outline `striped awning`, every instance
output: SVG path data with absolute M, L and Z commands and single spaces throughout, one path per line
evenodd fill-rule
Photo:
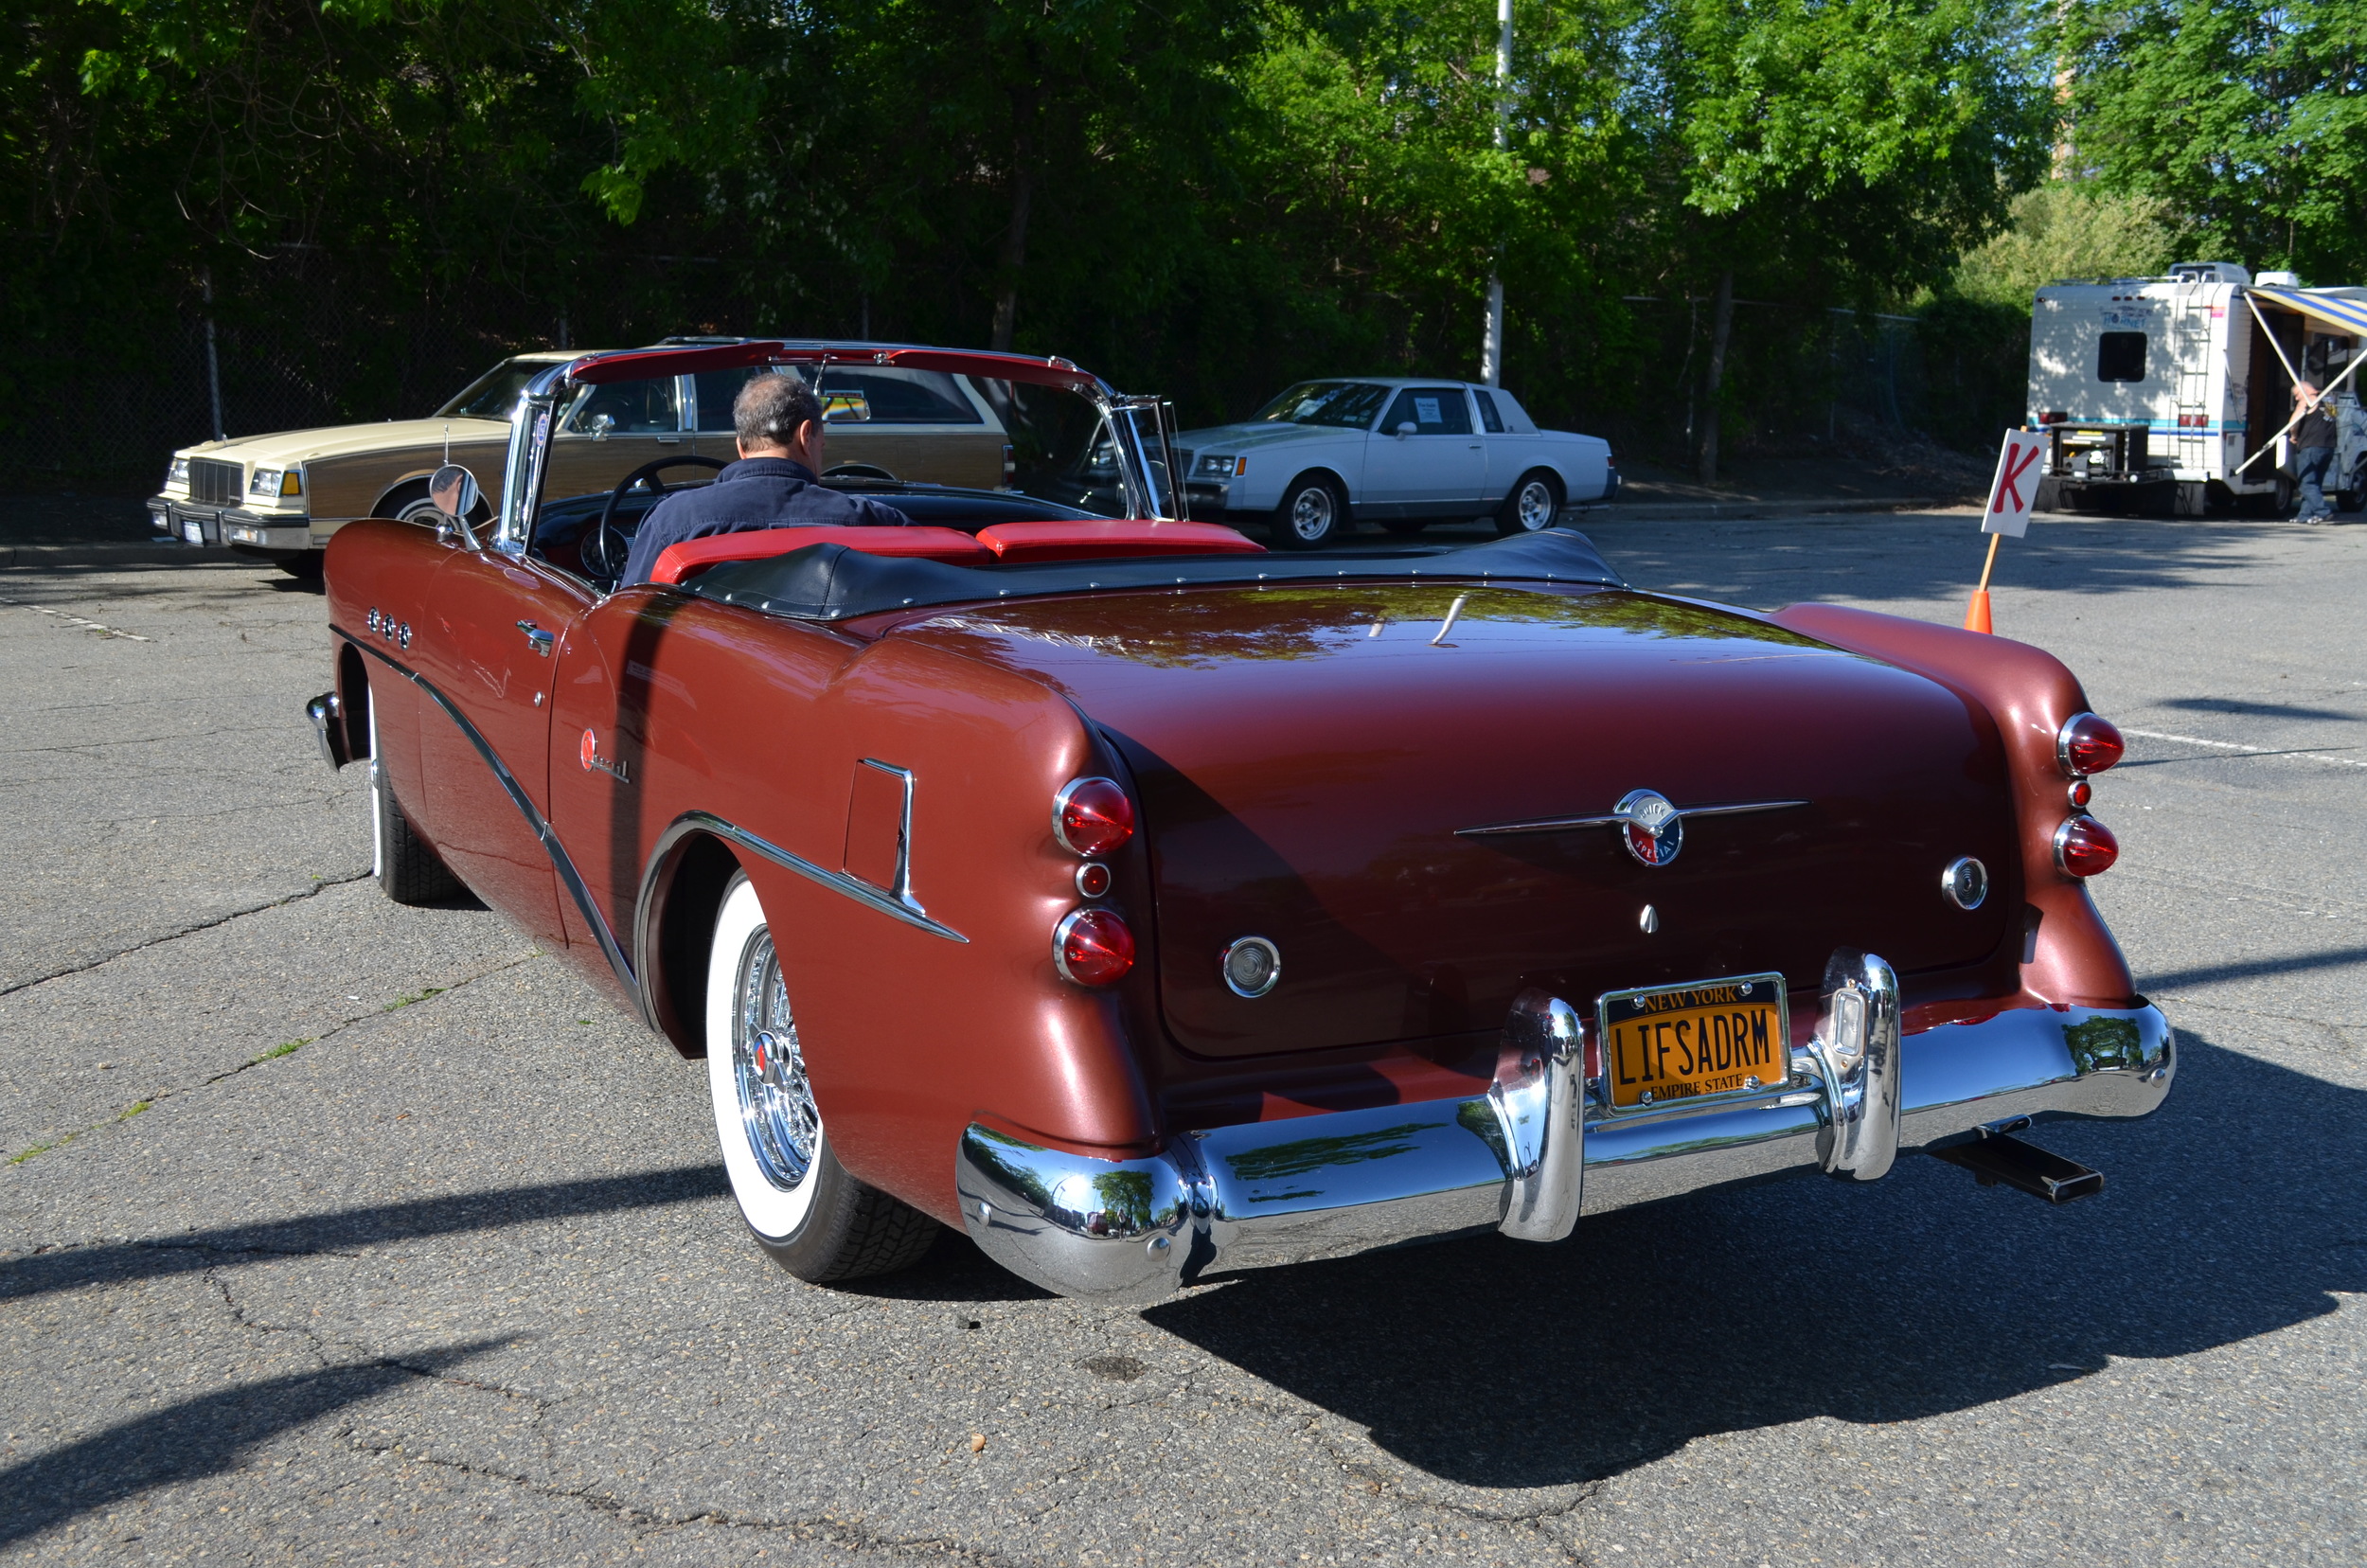
M 2367 300 L 2328 292 L 2257 285 L 2251 285 L 2248 292 L 2257 299 L 2305 313 L 2346 333 L 2367 337 Z

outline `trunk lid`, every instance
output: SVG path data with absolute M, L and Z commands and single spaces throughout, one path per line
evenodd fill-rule
M 1837 945 L 1878 952 L 1908 977 L 1998 964 L 2020 909 L 2015 830 L 2002 749 L 1991 719 L 1933 682 L 1725 610 L 1619 590 L 1284 583 L 1003 604 L 907 623 L 896 633 L 1038 677 L 1067 692 L 1112 740 L 1134 776 L 1155 882 L 1155 979 L 1175 1042 L 1200 1056 L 1238 1057 L 1425 1038 L 1495 1027 L 1524 986 L 1543 985 L 1584 1008 L 1602 991 L 1774 970 L 1788 975 L 1798 1014 Z M 1609 827 L 1476 838 L 1457 829 L 1604 813 L 1640 788 L 1686 809 L 1778 801 L 1807 804 L 1748 814 L 1689 817 L 1675 859 L 1646 866 Z M 1282 982 L 1255 1001 L 1231 993 L 1217 966 L 1227 943 L 1254 934 L 1277 944 Z M 1941 896 L 1942 868 L 1963 854 L 1980 857 L 1996 882 L 1982 908 L 1965 912 Z

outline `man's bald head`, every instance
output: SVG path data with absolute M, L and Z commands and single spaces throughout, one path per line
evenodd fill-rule
M 811 464 L 819 458 L 823 429 L 821 405 L 813 390 L 796 374 L 762 373 L 751 378 L 734 400 L 734 421 L 740 456 L 790 457 Z

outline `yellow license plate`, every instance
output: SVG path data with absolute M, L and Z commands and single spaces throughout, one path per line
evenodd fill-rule
M 1676 1101 L 1754 1094 L 1783 1085 L 1790 1074 L 1787 1001 L 1782 976 L 1769 973 L 1611 993 L 1597 1000 L 1604 1079 L 1614 1110 L 1655 1108 Z

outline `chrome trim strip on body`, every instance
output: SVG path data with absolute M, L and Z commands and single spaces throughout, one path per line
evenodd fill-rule
M 483 735 L 432 682 L 360 637 L 332 626 L 332 632 L 411 681 L 452 719 L 491 770 L 543 846 L 561 883 L 565 887 L 598 943 L 605 957 L 629 994 L 638 999 L 642 995 L 634 971 L 584 882 L 551 826 Z
M 916 902 L 910 904 L 852 876 L 826 869 L 714 814 L 703 811 L 690 811 L 676 819 L 667 831 L 672 838 L 687 828 L 701 828 L 831 890 L 936 936 L 967 945 L 969 937 L 925 914 Z
M 1566 1234 L 1561 1203 L 1590 1216 L 1739 1182 L 1826 1167 L 1834 1151 L 1858 1162 L 1836 1175 L 1871 1174 L 1873 1150 L 1861 1133 L 1831 1135 L 1833 1093 L 1814 1076 L 1815 1055 L 1796 1053 L 1812 1084 L 1769 1095 L 1754 1103 L 1609 1119 L 1593 1104 L 1565 1148 L 1582 1150 L 1579 1169 L 1537 1184 L 1525 1167 L 1522 1127 L 1508 1124 L 1504 1106 L 1522 1092 L 1519 1050 L 1509 1050 L 1488 1093 L 1478 1096 L 1327 1114 L 1182 1133 L 1152 1157 L 1112 1162 L 1038 1146 L 1012 1133 L 973 1123 L 956 1146 L 955 1171 L 965 1228 L 986 1253 L 1018 1274 L 1069 1295 L 1148 1301 L 1210 1273 L 1338 1256 L 1498 1228 L 1508 1235 Z M 1943 1146 L 2044 1118 L 2145 1116 L 2162 1104 L 2176 1072 L 2174 1036 L 2161 1011 L 2145 1003 L 2131 1008 L 2025 1007 L 1904 1037 L 1897 1048 L 1897 1149 Z M 1535 1022 L 1509 1024 L 1507 1044 L 1535 1030 Z M 1553 1168 L 1549 1136 L 1538 1170 Z
M 1628 819 L 1615 812 L 1611 814 L 1531 819 L 1454 829 L 1454 837 L 1509 836 L 1564 831 L 1593 827 L 1624 826 Z M 1812 803 L 1804 799 L 1771 801 L 1677 808 L 1680 818 L 1736 815 L 1806 807 Z

